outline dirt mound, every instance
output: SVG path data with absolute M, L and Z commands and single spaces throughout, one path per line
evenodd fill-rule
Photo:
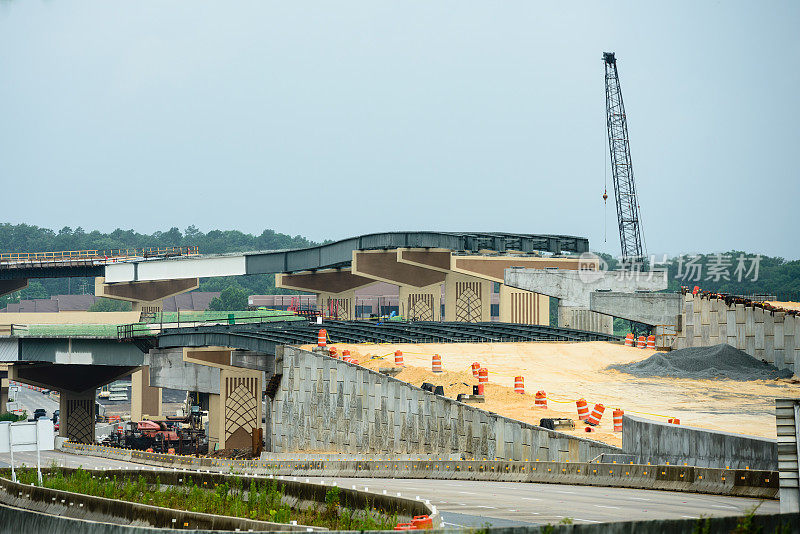
M 612 365 L 607 368 L 642 377 L 668 377 L 698 379 L 727 379 L 741 381 L 764 380 L 772 380 L 791 377 L 793 373 L 787 369 L 781 370 L 773 365 L 760 361 L 744 352 L 727 344 L 720 344 L 709 347 L 691 347 L 665 353 L 658 353 L 642 361 L 625 364 Z

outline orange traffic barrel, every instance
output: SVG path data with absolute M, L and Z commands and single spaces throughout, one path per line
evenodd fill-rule
M 349 350 L 343 350 L 342 353 L 342 357 L 350 356 L 350 354 L 351 354 Z
M 318 335 L 318 347 L 326 347 L 327 343 L 327 331 L 324 329 L 320 329 Z
M 623 421 L 623 417 L 624 411 L 618 408 L 613 411 L 613 418 L 614 432 L 622 432 Z
M 476 362 L 471 363 L 472 372 L 474 377 L 478 377 L 479 371 L 481 367 L 480 363 Z
M 594 407 L 589 417 L 586 422 L 592 425 L 598 425 L 601 419 L 605 408 L 603 404 L 597 403 Z
M 670 418 L 669 420 L 668 418 L 668 423 L 678 425 L 680 424 L 680 419 L 676 418 Z
M 535 393 L 535 407 L 540 408 L 547 408 L 547 400 L 545 391 L 540 390 Z
M 442 369 L 441 356 L 435 353 L 432 357 L 432 372 L 435 373 L 441 373 Z
M 329 355 L 333 358 L 338 359 L 337 351 L 336 347 L 332 346 L 328 348 L 329 352 Z
M 629 333 L 626 335 L 625 342 L 625 346 L 632 347 L 634 346 L 634 337 L 633 333 Z
M 474 385 L 473 388 L 473 395 L 484 395 L 484 384 L 482 383 L 477 384 L 479 385 Z
M 154 452 L 153 448 L 147 448 L 145 452 L 152 453 Z
M 353 359 L 349 356 L 344 356 L 343 354 L 342 359 L 342 361 L 347 362 L 351 362 L 352 360 Z
M 478 372 L 478 379 L 480 383 L 488 383 L 488 369 L 486 368 L 480 368 Z
M 587 401 L 583 398 L 576 401 L 578 418 L 579 420 L 584 421 L 589 417 L 589 411 Z
M 515 379 L 514 391 L 520 394 L 524 394 L 524 378 L 521 376 L 516 376 Z
M 167 454 L 172 454 L 174 455 L 175 453 L 175 449 L 173 448 L 169 448 L 167 452 Z
M 651 335 L 647 337 L 647 348 L 650 349 L 655 349 L 655 335 Z
M 637 347 L 642 349 L 646 348 L 646 341 L 644 336 L 642 335 L 641 334 L 638 338 L 638 343 Z
M 412 530 L 418 529 L 411 523 L 398 523 L 396 527 L 395 526 L 393 530 L 397 531 Z
M 427 515 L 423 515 L 419 516 L 414 516 L 411 523 L 416 529 L 433 529 L 433 524 L 432 519 Z
M 397 350 L 394 355 L 395 365 L 400 367 L 404 366 L 403 354 L 402 351 Z

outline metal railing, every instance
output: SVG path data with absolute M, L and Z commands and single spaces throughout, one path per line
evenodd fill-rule
M 199 255 L 198 246 L 189 246 L 187 247 L 154 247 L 138 249 L 89 250 L 43 252 L 16 252 L 0 253 L 0 263 L 32 263 L 59 262 L 83 260 L 99 261 L 105 263 L 110 263 L 129 258 L 145 258 L 179 256 L 192 256 Z

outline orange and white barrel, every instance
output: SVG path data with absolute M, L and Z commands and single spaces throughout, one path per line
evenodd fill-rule
M 647 338 L 647 345 L 646 345 L 648 349 L 655 349 L 655 335 L 649 335 Z
M 535 408 L 542 408 L 547 409 L 547 400 L 545 391 L 540 390 L 535 393 Z
M 623 421 L 623 417 L 624 411 L 618 408 L 613 411 L 613 418 L 614 432 L 622 432 Z
M 404 365 L 403 355 L 402 351 L 397 350 L 394 355 L 394 359 L 395 363 L 396 366 L 403 367 Z
M 605 408 L 603 404 L 597 403 L 594 407 L 588 419 L 587 418 L 587 423 L 594 425 L 598 425 L 602 417 Z
M 634 337 L 633 333 L 629 333 L 626 335 L 625 342 L 625 346 L 632 347 L 634 346 Z
M 668 423 L 678 425 L 680 425 L 680 419 L 676 418 L 670 418 L 669 420 L 668 418 Z
M 342 355 L 343 359 L 347 356 L 350 356 L 350 351 L 345 349 L 345 350 L 342 351 Z
M 480 368 L 478 372 L 478 377 L 479 383 L 488 383 L 488 369 L 486 368 Z
M 638 338 L 638 343 L 637 348 L 643 349 L 646 348 L 646 341 L 644 336 L 642 335 L 641 334 Z
M 479 371 L 481 367 L 480 363 L 476 362 L 471 363 L 472 372 L 474 377 L 478 377 L 479 375 Z
M 432 372 L 435 373 L 441 373 L 442 369 L 441 356 L 437 354 L 433 354 L 432 359 Z
M 516 376 L 515 379 L 514 391 L 520 394 L 524 394 L 524 378 L 521 376 Z
M 585 421 L 589 416 L 589 411 L 587 401 L 583 398 L 576 401 L 578 419 L 581 421 Z
M 338 355 L 337 350 L 335 346 L 332 346 L 328 348 L 329 355 L 333 358 L 336 359 L 338 359 Z
M 324 329 L 320 329 L 318 335 L 318 347 L 326 347 L 327 343 L 327 331 Z

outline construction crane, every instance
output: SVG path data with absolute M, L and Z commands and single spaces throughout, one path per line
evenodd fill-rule
M 607 125 L 613 184 L 615 195 L 623 265 L 641 265 L 644 259 L 644 254 L 640 224 L 641 218 L 636 192 L 629 142 L 628 128 L 619 79 L 615 54 L 611 52 L 604 52 Z M 608 197 L 604 192 L 604 200 Z

